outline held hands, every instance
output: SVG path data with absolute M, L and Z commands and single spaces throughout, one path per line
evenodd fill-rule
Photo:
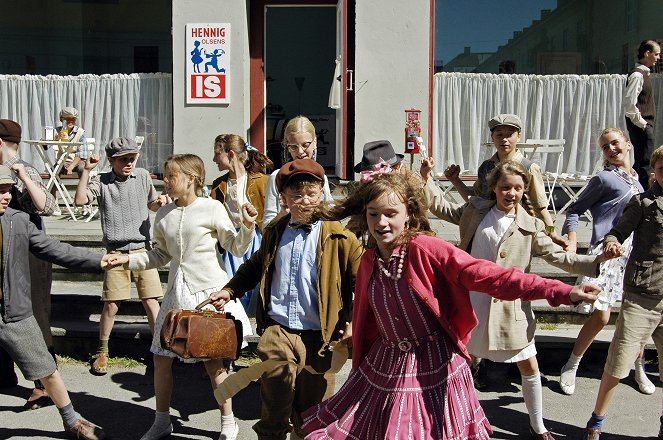
M 609 242 L 604 245 L 603 254 L 606 260 L 615 258 L 619 257 L 623 255 L 625 251 L 622 245 L 617 242 Z
M 100 162 L 100 158 L 99 155 L 94 155 L 94 154 L 90 156 L 86 159 L 86 160 L 84 169 L 90 171 L 94 169 L 98 164 Z
M 223 311 L 225 304 L 230 301 L 230 293 L 226 290 L 220 290 L 222 291 L 214 292 L 207 298 L 211 300 L 211 304 L 215 307 L 217 311 Z
M 427 181 L 435 165 L 435 160 L 431 157 L 427 157 L 429 158 L 424 158 L 421 160 L 421 164 L 420 173 L 425 183 L 426 180 Z
M 574 286 L 569 295 L 570 300 L 575 303 L 582 301 L 588 303 L 592 303 L 596 300 L 597 296 L 600 292 L 600 288 L 592 284 L 588 283 L 583 283 L 583 284 Z
M 113 269 L 114 268 L 129 263 L 129 256 L 125 254 L 107 254 L 103 256 L 101 264 L 101 268 L 105 270 Z
M 246 202 L 242 207 L 242 218 L 244 223 L 247 228 L 251 228 L 255 222 L 257 218 L 258 212 L 256 208 L 249 202 Z

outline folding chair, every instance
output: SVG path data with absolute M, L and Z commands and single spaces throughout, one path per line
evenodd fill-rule
M 559 185 L 569 197 L 569 201 L 558 211 L 559 214 L 563 213 L 571 204 L 577 200 L 580 195 L 585 189 L 590 179 L 603 169 L 603 158 L 597 161 L 590 175 L 569 175 L 564 173 L 559 176 Z M 585 211 L 585 215 L 591 220 L 591 215 L 589 211 Z M 581 188 L 577 189 L 573 188 L 578 186 L 579 183 Z
M 87 138 L 87 142 L 88 156 L 94 154 L 96 147 L 96 138 Z M 84 222 L 90 222 L 99 212 L 98 206 L 90 206 L 90 210 Z M 99 173 L 98 166 L 90 172 L 89 177 L 91 178 Z M 87 215 L 84 212 L 83 216 Z
M 553 213 L 557 214 L 553 201 L 554 190 L 561 173 L 565 139 L 529 139 L 523 144 L 518 144 L 518 148 L 529 160 L 533 160 L 534 155 L 538 153 L 541 158 L 540 164 L 543 169 L 543 177 L 545 178 L 546 189 L 548 196 L 547 205 L 549 208 L 552 204 Z M 554 171 L 546 171 L 547 165 L 548 154 L 557 154 Z

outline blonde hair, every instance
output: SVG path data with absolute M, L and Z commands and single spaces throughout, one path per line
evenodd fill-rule
M 602 137 L 611 133 L 615 133 L 621 136 L 626 142 L 630 142 L 630 141 L 627 135 L 621 128 L 613 127 L 607 127 L 601 131 L 597 140 L 600 149 L 602 149 L 600 140 Z M 607 159 L 603 159 L 603 167 L 610 165 L 610 163 Z
M 487 184 L 491 191 L 495 189 L 499 180 L 505 175 L 516 175 L 521 177 L 524 183 L 524 189 L 527 190 L 529 183 L 529 174 L 525 168 L 521 163 L 514 161 L 509 160 L 498 163 L 496 166 L 487 176 Z
M 164 170 L 166 173 L 169 169 L 176 168 L 184 174 L 194 178 L 194 182 L 195 192 L 197 196 L 201 196 L 203 192 L 205 177 L 205 169 L 203 161 L 199 156 L 192 154 L 175 154 L 168 157 L 164 163 Z
M 366 241 L 366 235 L 368 231 L 367 214 L 367 204 L 383 195 L 393 193 L 405 204 L 409 219 L 399 243 L 403 243 L 417 235 L 435 235 L 431 228 L 427 215 L 427 205 L 424 199 L 423 182 L 413 173 L 405 169 L 402 173 L 384 174 L 374 178 L 371 182 L 356 186 L 343 201 L 330 208 L 321 206 L 319 217 L 328 220 L 341 220 L 349 217 L 347 228 L 363 239 L 365 247 L 372 248 L 376 246 L 375 239 L 370 235 Z
M 291 160 L 287 147 L 289 139 L 294 135 L 307 133 L 311 135 L 313 141 L 316 141 L 316 135 L 315 128 L 311 121 L 306 116 L 298 115 L 289 120 L 285 127 L 282 142 L 284 163 Z

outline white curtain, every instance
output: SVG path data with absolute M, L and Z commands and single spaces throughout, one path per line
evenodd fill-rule
M 172 74 L 166 73 L 151 74 L 122 74 L 65 76 L 51 75 L 46 76 L 24 75 L 0 75 L 0 117 L 17 121 L 23 128 L 23 139 L 43 139 L 45 126 L 59 126 L 59 110 L 65 106 L 73 106 L 79 110 L 79 125 L 85 129 L 85 135 L 96 139 L 96 152 L 104 156 L 104 147 L 112 138 L 121 136 L 132 138 L 138 135 L 145 137 L 138 165 L 158 174 L 164 159 L 173 152 Z M 20 147 L 21 157 L 43 171 L 43 162 L 30 145 L 23 143 Z
M 597 137 L 601 130 L 607 127 L 619 127 L 626 131 L 622 107 L 622 98 L 626 80 L 626 75 L 513 75 L 450 73 L 438 73 L 434 78 L 433 119 L 433 153 L 438 165 L 436 171 L 441 173 L 448 164 L 456 163 L 471 173 L 476 173 L 480 163 L 494 153 L 494 149 L 481 146 L 491 140 L 487 122 L 493 116 L 500 113 L 515 113 L 521 117 L 523 125 L 521 143 L 528 139 L 566 139 L 562 171 L 571 174 L 590 174 L 601 154 L 597 146 Z M 663 74 L 651 74 L 660 123 L 656 128 L 657 145 L 663 142 Z M 541 164 L 549 171 L 554 171 L 556 161 L 550 160 Z

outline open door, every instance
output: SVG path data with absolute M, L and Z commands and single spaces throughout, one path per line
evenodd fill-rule
M 277 165 L 283 161 L 281 144 L 283 129 L 287 120 L 300 114 L 309 117 L 315 126 L 318 139 L 317 161 L 322 164 L 328 175 L 344 178 L 348 175 L 348 167 L 352 160 L 353 130 L 348 130 L 354 118 L 348 110 L 353 107 L 353 100 L 348 100 L 348 89 L 352 90 L 352 79 L 347 72 L 353 64 L 354 51 L 347 51 L 349 40 L 354 41 L 354 36 L 347 38 L 349 13 L 346 0 L 260 0 L 250 2 L 250 119 L 249 137 L 252 145 L 266 152 Z M 334 98 L 333 88 L 341 98 Z

